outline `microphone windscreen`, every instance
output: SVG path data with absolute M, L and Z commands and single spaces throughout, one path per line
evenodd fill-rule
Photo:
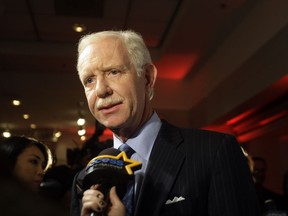
M 99 153 L 99 155 L 97 156 L 104 155 L 109 155 L 116 156 L 122 151 L 117 150 L 119 149 L 111 148 L 107 148 L 103 150 Z
M 100 152 L 98 156 L 92 159 L 87 165 L 85 169 L 85 176 L 83 180 L 83 189 L 85 190 L 89 189 L 92 185 L 99 184 L 100 186 L 99 190 L 104 194 L 108 194 L 109 191 L 112 186 L 116 186 L 117 193 L 120 199 L 122 199 L 126 192 L 128 184 L 132 177 L 132 176 L 128 174 L 125 168 L 126 162 L 121 158 L 116 157 L 122 152 L 118 150 L 113 148 L 107 148 Z

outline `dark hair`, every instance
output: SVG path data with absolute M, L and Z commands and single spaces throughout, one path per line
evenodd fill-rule
M 7 163 L 9 167 L 9 169 L 13 170 L 15 166 L 18 157 L 26 148 L 31 146 L 35 146 L 43 153 L 45 160 L 45 167 L 47 166 L 49 154 L 48 156 L 48 148 L 44 144 L 33 138 L 31 138 L 23 136 L 13 136 L 5 139 L 0 142 L 0 154 Z

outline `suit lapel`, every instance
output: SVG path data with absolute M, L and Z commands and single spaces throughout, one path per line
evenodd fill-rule
M 185 156 L 183 151 L 181 151 L 181 147 L 182 137 L 179 132 L 178 129 L 172 126 L 165 122 L 163 123 L 156 140 L 151 153 L 148 166 L 139 195 L 138 203 L 135 210 L 135 215 L 159 215 L 159 212 L 162 205 L 165 204 L 172 186 L 174 182 L 178 172 L 183 163 Z

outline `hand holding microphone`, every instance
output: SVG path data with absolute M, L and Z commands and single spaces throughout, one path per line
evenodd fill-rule
M 112 187 L 108 194 L 110 203 L 108 207 L 107 204 L 108 203 L 104 200 L 104 196 L 101 191 L 97 190 L 99 186 L 100 185 L 94 185 L 96 186 L 91 186 L 91 189 L 85 191 L 84 194 L 82 202 L 83 205 L 82 208 L 81 216 L 94 216 L 98 215 L 119 216 L 124 216 L 125 214 L 125 207 L 117 195 L 115 186 Z M 106 206 L 108 208 L 105 210 Z M 93 210 L 92 214 L 91 210 Z
M 125 153 L 113 148 L 110 148 L 103 151 L 96 157 L 91 160 L 87 165 L 85 169 L 85 176 L 83 180 L 83 189 L 85 190 L 82 201 L 83 205 L 81 215 L 84 216 L 89 215 L 89 212 L 94 211 L 91 215 L 114 215 L 114 210 L 119 215 L 119 210 L 124 211 L 123 216 L 125 213 L 125 209 L 121 201 L 127 191 L 127 187 L 133 176 L 134 171 L 141 168 L 141 163 L 137 161 L 130 160 Z M 116 188 L 112 186 L 116 186 Z

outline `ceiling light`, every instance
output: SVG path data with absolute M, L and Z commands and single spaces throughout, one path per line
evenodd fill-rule
M 59 131 L 58 131 L 54 133 L 54 135 L 57 139 L 58 138 L 63 134 Z
M 86 137 L 85 136 L 81 136 L 80 139 L 81 141 L 85 141 L 86 139 Z
M 59 138 L 62 134 L 60 131 L 54 131 L 53 133 L 52 140 L 53 142 L 57 142 Z
M 36 124 L 32 124 L 34 123 L 30 124 L 30 128 L 32 129 L 36 129 L 37 125 L 36 127 Z
M 11 137 L 11 133 L 7 130 L 2 133 L 3 137 L 7 138 Z
M 78 135 L 81 136 L 85 135 L 86 134 L 86 130 L 84 129 L 79 129 L 78 131 Z
M 19 106 L 21 103 L 21 101 L 16 99 L 15 98 L 12 102 L 13 105 L 15 106 Z
M 80 117 L 77 121 L 77 125 L 82 126 L 85 124 L 86 120 L 84 118 Z
M 85 31 L 86 29 L 85 25 L 81 24 L 74 24 L 73 26 L 73 30 L 76 32 L 80 33 Z
M 28 120 L 30 116 L 28 115 L 30 114 L 23 114 L 23 118 L 27 120 L 27 118 Z

